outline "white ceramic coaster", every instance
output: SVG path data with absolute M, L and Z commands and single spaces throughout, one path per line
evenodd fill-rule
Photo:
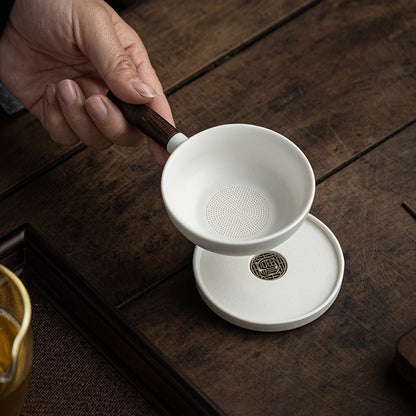
M 199 293 L 210 308 L 224 319 L 236 325 L 249 329 L 261 331 L 281 331 L 296 328 L 307 324 L 321 316 L 334 302 L 340 290 L 344 269 L 344 260 L 341 248 L 336 238 L 329 228 L 315 217 L 309 214 L 305 222 L 293 236 L 277 247 L 258 255 L 246 256 L 231 256 L 216 254 L 199 247 L 195 248 L 193 261 L 196 283 Z

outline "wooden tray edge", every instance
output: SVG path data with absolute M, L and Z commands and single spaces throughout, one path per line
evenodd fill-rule
M 23 281 L 31 286 L 42 296 L 48 300 L 71 325 L 128 380 L 139 390 L 141 394 L 163 414 L 180 415 L 225 415 L 222 411 L 199 389 L 172 364 L 169 359 L 140 332 L 134 328 L 103 300 L 89 283 L 76 271 L 49 245 L 45 242 L 38 231 L 28 224 L 24 224 L 0 239 L 0 262 L 22 277 Z

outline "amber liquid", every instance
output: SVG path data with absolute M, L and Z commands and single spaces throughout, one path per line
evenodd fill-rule
M 9 383 L 0 383 L 0 416 L 18 416 L 25 399 L 30 371 L 32 356 L 31 358 L 32 350 L 24 345 L 21 346 L 17 362 L 17 366 L 13 380 Z M 0 308 L 0 373 L 6 372 L 10 368 L 12 356 L 11 353 L 13 342 L 19 330 L 19 325 L 9 314 Z

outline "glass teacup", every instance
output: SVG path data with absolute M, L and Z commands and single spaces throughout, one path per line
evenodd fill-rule
M 32 353 L 31 308 L 31 304 L 29 296 L 25 287 L 19 278 L 4 266 L 0 265 L 0 416 L 17 416 L 19 415 L 24 402 L 27 390 L 32 362 Z

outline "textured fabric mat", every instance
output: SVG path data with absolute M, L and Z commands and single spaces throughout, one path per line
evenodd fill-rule
M 53 307 L 29 288 L 32 303 L 33 315 L 32 321 L 34 341 L 34 354 L 33 365 L 27 397 L 21 416 L 53 416 L 57 415 L 72 416 L 159 416 L 158 412 L 147 402 L 143 398 L 132 385 L 125 380 Z

